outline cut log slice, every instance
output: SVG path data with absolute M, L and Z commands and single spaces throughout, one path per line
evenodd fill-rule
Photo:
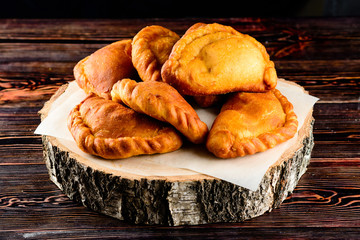
M 142 176 L 100 167 L 90 162 L 67 148 L 56 138 L 49 136 L 42 136 L 44 159 L 51 179 L 69 198 L 82 204 L 90 209 L 118 219 L 137 224 L 157 224 L 174 226 L 183 225 L 192 225 L 223 222 L 238 222 L 259 216 L 278 207 L 295 188 L 301 176 L 305 173 L 310 160 L 311 152 L 314 144 L 312 131 L 314 120 L 310 112 L 299 132 L 298 141 L 285 152 L 279 160 L 268 169 L 256 192 L 216 178 L 201 174 L 165 177 L 166 176 Z M 67 86 L 63 85 L 44 106 L 40 113 L 42 121 L 47 115 L 52 104 L 65 90 Z

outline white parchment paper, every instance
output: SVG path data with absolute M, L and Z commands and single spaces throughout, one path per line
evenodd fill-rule
M 262 179 L 268 168 L 278 160 L 285 151 L 295 142 L 298 135 L 291 139 L 267 151 L 248 156 L 231 159 L 219 159 L 206 150 L 205 145 L 195 145 L 187 143 L 180 149 L 171 153 L 139 156 L 133 157 L 127 159 L 111 160 L 102 159 L 82 152 L 76 145 L 67 127 L 67 117 L 72 108 L 81 102 L 87 95 L 81 90 L 73 80 L 69 85 L 65 92 L 58 98 L 53 103 L 47 118 L 43 120 L 36 130 L 35 134 L 47 135 L 55 137 L 70 150 L 103 167 L 115 170 L 146 176 L 165 176 L 188 175 L 200 173 L 215 177 L 255 191 L 258 187 Z M 298 130 L 301 128 L 307 115 L 318 99 L 305 93 L 298 86 L 278 80 L 277 89 L 292 103 L 299 122 Z M 195 109 L 200 117 L 210 128 L 218 113 L 218 110 L 213 108 L 203 109 Z

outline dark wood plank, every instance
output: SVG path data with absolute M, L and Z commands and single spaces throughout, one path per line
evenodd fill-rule
M 278 52 L 287 47 L 285 42 L 285 46 L 278 46 L 276 51 L 274 50 L 273 56 L 279 76 L 289 80 L 293 80 L 302 85 L 314 95 L 319 97 L 325 101 L 336 100 L 337 96 L 339 95 L 349 101 L 358 101 L 358 96 L 360 91 L 359 82 L 359 62 L 358 57 L 360 54 L 358 45 L 360 41 L 353 41 L 357 44 L 337 40 L 328 40 L 327 47 L 323 42 L 315 40 L 307 40 L 307 46 L 302 49 L 297 49 L 290 53 L 291 58 L 284 56 L 279 56 Z M 64 82 L 73 78 L 72 73 L 73 67 L 79 60 L 105 45 L 108 43 L 50 43 L 46 42 L 26 43 L 23 42 L 19 43 L 0 43 L 0 49 L 3 53 L 0 57 L 0 86 L 7 95 L 1 97 L 3 101 L 17 94 L 21 94 L 8 89 L 12 84 L 21 85 L 27 84 L 31 88 L 36 84 L 41 85 L 55 79 Z M 23 94 L 27 96 L 34 94 L 24 89 Z M 272 43 L 282 42 L 281 38 L 277 39 L 272 39 Z M 328 53 L 326 54 L 320 49 L 327 49 Z M 267 37 L 264 42 L 268 42 L 271 37 Z M 271 51 L 273 47 L 267 47 Z M 339 52 L 346 53 L 341 55 Z
M 168 19 L 94 20 L 0 19 L 0 108 L 0 238 L 9 239 L 62 239 L 91 238 L 162 239 L 199 238 L 203 239 L 280 238 L 301 238 L 356 239 L 360 234 L 360 183 L 358 179 L 360 162 L 360 113 L 359 109 L 360 99 L 360 18 L 324 18 L 314 19 L 270 18 L 194 19 L 188 18 L 175 21 Z M 37 113 L 59 86 L 73 79 L 72 70 L 77 61 L 110 42 L 134 36 L 143 26 L 154 24 L 159 24 L 182 34 L 190 25 L 199 22 L 217 22 L 232 26 L 239 31 L 251 34 L 265 45 L 276 65 L 278 75 L 301 85 L 312 94 L 320 98 L 314 109 L 315 124 L 314 129 L 315 145 L 310 166 L 292 195 L 277 209 L 260 217 L 241 223 L 231 223 L 182 227 L 136 226 L 90 211 L 68 199 L 49 179 L 42 158 L 41 138 L 32 134 L 40 120 Z
M 339 235 L 343 239 L 357 239 L 358 235 L 358 230 L 356 227 L 352 228 L 329 228 L 325 227 L 305 228 L 288 228 L 286 229 L 282 227 L 249 229 L 245 228 L 230 226 L 219 226 L 215 228 L 195 228 L 189 227 L 172 229 L 164 228 L 157 229 L 155 228 L 129 228 L 116 230 L 80 229 L 78 231 L 66 230 L 50 229 L 42 231 L 10 232 L 6 232 L 6 236 L 10 238 L 23 239 L 57 239 L 60 237 L 63 239 L 78 239 L 79 237 L 85 239 L 98 239 L 100 235 L 102 239 L 160 239 L 211 239 L 215 240 L 228 239 L 274 239 L 274 235 L 284 239 L 325 239 L 339 239 Z
M 342 101 L 355 103 L 359 101 L 360 88 L 358 67 L 360 62 L 355 60 L 347 62 L 347 68 L 350 72 L 341 73 L 337 72 L 344 66 L 337 61 L 325 61 L 317 62 L 297 61 L 297 64 L 284 64 L 283 61 L 276 61 L 278 76 L 296 82 L 302 86 L 313 95 L 319 97 L 321 101 L 328 102 L 338 102 Z M 55 89 L 66 82 L 73 80 L 72 70 L 77 61 L 59 62 L 37 61 L 35 62 L 31 61 L 16 62 L 0 64 L 0 102 L 10 101 L 14 101 L 18 98 L 20 99 L 24 98 L 28 100 L 33 97 L 39 99 L 42 95 L 36 92 L 38 90 L 46 91 L 48 95 L 54 94 Z M 333 65 L 331 72 L 322 68 L 326 65 L 326 69 Z M 310 69 L 300 69 L 303 68 L 308 68 L 309 65 L 313 67 Z M 322 76 L 314 75 L 316 73 L 322 73 Z M 336 71 L 337 65 L 341 66 Z M 83 55 L 76 58 L 81 59 Z
M 92 228 L 93 229 L 79 229 L 79 231 L 51 229 L 41 231 L 11 232 L 6 232 L 5 237 L 20 239 L 58 239 L 59 237 L 63 239 L 79 239 L 79 237 L 85 239 L 99 239 L 99 235 L 103 239 L 161 239 L 221 239 L 274 239 L 274 235 L 284 239 L 325 239 L 339 239 L 339 235 L 343 239 L 357 239 L 358 235 L 358 231 L 357 228 L 328 228 L 324 227 L 306 228 L 289 228 L 285 229 L 282 227 L 252 229 L 230 226 L 223 226 L 225 227 L 207 228 L 178 228 L 174 229 L 162 228 L 158 229 L 154 228 L 128 228 L 116 230 L 100 230 Z
M 64 19 L 60 20 L 54 19 L 4 19 L 0 21 L 1 29 L 0 27 L 1 39 L 6 41 L 13 40 L 44 41 L 90 41 L 94 42 L 109 41 L 115 41 L 123 38 L 127 38 L 134 35 L 142 28 L 148 25 L 158 24 L 172 29 L 175 31 L 184 32 L 185 28 L 196 22 L 195 20 L 187 20 L 174 22 L 164 19 L 143 19 L 107 20 L 105 19 L 96 21 L 83 19 L 83 20 Z M 46 32 L 42 31 L 46 28 Z
M 115 41 L 120 39 L 133 37 L 141 28 L 147 25 L 158 24 L 169 28 L 181 34 L 189 27 L 193 24 L 199 21 L 208 22 L 217 22 L 230 25 L 241 32 L 248 33 L 255 37 L 266 45 L 271 55 L 275 58 L 292 57 L 305 57 L 311 52 L 315 53 L 314 58 L 320 58 L 339 57 L 342 52 L 345 59 L 349 55 L 360 56 L 356 46 L 359 44 L 359 33 L 353 30 L 360 25 L 359 20 L 355 18 L 353 19 L 303 19 L 297 22 L 292 19 L 264 19 L 254 18 L 224 19 L 189 19 L 174 22 L 167 19 L 161 19 L 101 20 L 97 21 L 81 20 L 74 21 L 70 20 L 25 20 L 17 19 L 1 21 L 0 36 L 5 36 L 3 41 L 15 40 L 39 42 L 59 41 L 68 42 L 81 41 L 104 42 Z M 350 50 L 352 51 L 343 51 L 338 49 Z M 342 40 L 348 40 L 346 43 Z
M 243 237 L 253 236 L 254 232 L 261 231 L 268 237 L 270 228 L 287 227 L 282 230 L 291 236 L 300 228 L 306 233 L 310 233 L 313 228 L 323 227 L 324 237 L 333 235 L 332 230 L 336 231 L 336 228 L 351 228 L 360 225 L 360 221 L 358 217 L 360 210 L 360 182 L 356 180 L 360 170 L 358 161 L 346 166 L 346 167 L 324 162 L 311 163 L 308 172 L 304 175 L 294 193 L 283 204 L 280 208 L 257 218 L 242 223 L 205 225 L 173 228 L 165 227 L 159 229 L 149 226 L 134 226 L 118 220 L 92 212 L 73 202 L 65 196 L 49 181 L 45 166 L 41 164 L 34 164 L 11 166 L 0 166 L 0 181 L 7 186 L 7 193 L 0 192 L 0 211 L 3 221 L 0 222 L 0 229 L 7 232 L 8 236 L 25 236 L 37 238 L 63 236 L 99 236 L 91 230 L 101 231 L 104 236 L 112 236 L 119 231 L 130 235 L 134 234 L 134 238 L 141 236 L 135 234 L 134 230 L 142 232 L 148 237 L 157 237 L 160 232 L 166 237 L 176 231 L 179 236 L 191 236 L 196 233 L 203 237 L 211 237 L 211 233 L 227 231 L 230 237 L 241 229 L 247 229 Z M 329 186 L 328 180 L 334 178 L 338 179 Z M 21 174 L 26 171 L 34 174 Z M 194 232 L 191 235 L 188 231 Z M 16 228 L 16 232 L 11 230 Z
M 104 42 L 108 43 L 114 41 L 124 38 L 131 38 L 143 27 L 147 25 L 158 24 L 169 28 L 181 34 L 189 27 L 193 24 L 199 21 L 208 22 L 215 22 L 229 24 L 239 31 L 250 34 L 266 45 L 269 52 L 275 59 L 287 57 L 288 58 L 303 58 L 313 54 L 313 59 L 337 58 L 341 57 L 348 60 L 350 56 L 359 57 L 359 34 L 353 29 L 360 25 L 359 19 L 316 19 L 306 19 L 296 22 L 292 19 L 272 19 L 244 18 L 230 20 L 226 19 L 186 19 L 181 21 L 173 22 L 165 19 L 105 20 L 96 21 L 82 20 L 73 21 L 71 20 L 21 20 L 17 19 L 0 21 L 2 28 L 0 28 L 0 36 L 5 36 L 3 41 L 26 41 L 36 43 L 36 41 L 43 43 L 48 42 L 61 41 L 64 43 L 87 42 Z M 338 27 L 337 31 L 333 30 Z
M 55 40 L 59 41 L 68 40 L 87 40 L 92 41 L 101 40 L 112 41 L 120 38 L 132 36 L 142 28 L 148 25 L 158 24 L 171 29 L 182 34 L 188 27 L 197 22 L 202 22 L 209 23 L 216 22 L 232 26 L 239 31 L 255 34 L 256 33 L 265 33 L 269 36 L 277 36 L 285 34 L 295 30 L 299 33 L 309 32 L 317 38 L 348 39 L 352 39 L 360 36 L 358 31 L 360 24 L 359 18 L 304 18 L 300 19 L 286 18 L 254 18 L 249 17 L 245 18 L 203 18 L 199 19 L 193 18 L 178 19 L 175 21 L 171 19 L 111 19 L 113 20 L 104 19 L 93 20 L 83 19 L 0 19 L 0 27 L 1 39 L 8 41 L 13 40 Z

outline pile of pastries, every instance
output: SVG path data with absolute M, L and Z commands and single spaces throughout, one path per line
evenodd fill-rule
M 298 122 L 291 103 L 276 89 L 277 77 L 275 68 L 264 46 L 249 35 L 240 33 L 231 27 L 215 23 L 211 24 L 197 23 L 190 27 L 182 37 L 167 28 L 155 25 L 143 28 L 132 39 L 117 41 L 100 49 L 78 62 L 74 68 L 74 74 L 77 84 L 89 95 L 72 110 L 68 118 L 68 127 L 79 148 L 88 153 L 107 159 L 125 158 L 137 155 L 171 152 L 180 148 L 185 140 L 197 144 L 205 144 L 207 149 L 219 158 L 230 158 L 252 154 L 266 150 L 293 137 L 297 131 Z M 194 109 L 193 104 L 203 107 L 223 105 L 212 126 L 207 126 L 199 117 Z

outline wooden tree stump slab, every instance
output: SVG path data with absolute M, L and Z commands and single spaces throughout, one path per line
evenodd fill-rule
M 310 112 L 300 130 L 297 143 L 287 150 L 279 160 L 269 168 L 264 176 L 258 189 L 253 191 L 216 178 L 201 174 L 185 176 L 164 177 L 160 176 L 152 177 L 141 176 L 118 171 L 109 171 L 90 164 L 80 156 L 69 150 L 55 138 L 50 136 L 42 136 L 44 159 L 51 179 L 69 198 L 82 204 L 92 210 L 129 222 L 139 224 L 158 224 L 174 226 L 224 222 L 238 222 L 259 216 L 278 207 L 295 188 L 301 176 L 305 173 L 310 160 L 311 152 L 314 144 L 312 131 L 314 120 Z M 40 112 L 42 120 L 46 117 L 53 101 L 63 93 L 67 86 L 62 86 L 45 105 Z

